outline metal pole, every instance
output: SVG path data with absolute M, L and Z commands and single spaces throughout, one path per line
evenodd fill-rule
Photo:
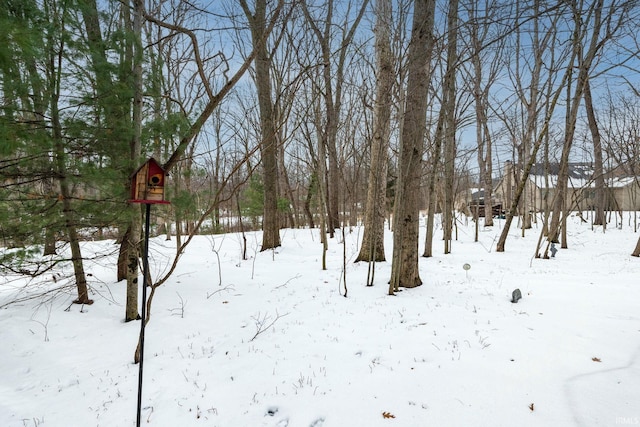
M 142 260 L 143 262 L 143 278 L 142 301 L 141 316 L 140 339 L 139 379 L 138 386 L 137 417 L 137 427 L 141 427 L 141 413 L 142 395 L 143 373 L 144 347 L 145 328 L 146 318 L 146 292 L 148 284 L 149 267 L 148 266 L 148 249 L 149 239 L 150 217 L 150 212 L 151 204 L 146 203 L 146 212 L 144 238 L 144 244 Z

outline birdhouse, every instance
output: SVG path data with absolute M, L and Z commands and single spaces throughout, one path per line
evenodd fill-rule
M 156 204 L 165 204 L 170 203 L 164 200 L 165 178 L 165 172 L 155 159 L 151 158 L 141 166 L 133 175 L 131 179 L 131 203 Z

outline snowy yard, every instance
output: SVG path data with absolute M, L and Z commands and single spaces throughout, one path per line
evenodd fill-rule
M 640 425 L 640 259 L 630 256 L 638 237 L 626 221 L 622 229 L 592 230 L 590 225 L 571 217 L 568 248 L 549 260 L 532 258 L 540 230 L 535 225 L 523 239 L 514 224 L 504 253 L 495 253 L 495 244 L 504 221 L 498 220 L 493 228 L 480 230 L 480 242 L 474 242 L 474 223 L 460 224 L 452 255 L 442 255 L 442 242 L 436 237 L 433 258 L 419 260 L 423 286 L 387 296 L 390 263 L 377 263 L 374 287 L 365 287 L 367 264 L 353 264 L 363 230 L 355 229 L 346 236 L 348 297 L 341 282 L 343 247 L 340 237 L 329 242 L 328 270 L 322 272 L 319 230 L 281 230 L 282 248 L 259 253 L 260 233 L 248 235 L 249 259 L 242 261 L 239 235 L 198 236 L 188 248 L 175 274 L 156 294 L 146 335 L 142 424 L 155 427 L 217 426 L 223 427 L 528 426 L 597 426 Z M 87 308 L 71 304 L 73 290 L 6 306 L 6 302 L 29 295 L 35 289 L 6 275 L 0 287 L 0 427 L 42 426 L 46 427 L 135 426 L 139 366 L 132 363 L 140 322 L 123 323 L 125 284 L 114 282 L 116 247 L 112 241 L 84 243 L 83 254 L 104 253 L 86 266 L 95 303 Z M 150 244 L 150 262 L 154 278 L 167 269 L 176 244 L 157 237 Z M 524 296 L 516 305 L 510 302 L 512 290 L 519 288 Z M 391 234 L 387 234 L 387 259 L 391 253 Z M 61 284 L 37 284 L 38 291 Z

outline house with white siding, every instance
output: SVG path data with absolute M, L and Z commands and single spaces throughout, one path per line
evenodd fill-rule
M 552 203 L 557 188 L 559 167 L 559 163 L 538 163 L 533 165 L 526 182 L 523 197 L 531 211 L 539 212 L 545 210 L 548 204 Z M 640 176 L 630 176 L 617 170 L 604 172 L 606 210 L 627 211 L 640 210 Z M 595 175 L 593 165 L 589 163 L 569 163 L 568 196 L 566 200 L 566 209 L 571 210 L 592 210 L 595 203 Z M 499 200 L 506 209 L 510 206 L 517 189 L 518 184 L 522 175 L 522 169 L 506 161 L 503 174 L 493 191 L 495 199 Z

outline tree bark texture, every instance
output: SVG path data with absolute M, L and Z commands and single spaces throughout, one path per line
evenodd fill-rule
M 266 44 L 261 40 L 266 29 L 266 0 L 256 0 L 255 5 L 255 11 L 253 16 L 244 1 L 242 2 L 244 10 L 250 23 L 254 50 L 256 53 L 254 62 L 255 66 L 255 81 L 257 90 L 259 107 L 261 136 L 260 149 L 263 172 L 263 236 L 261 251 L 267 250 L 280 246 L 278 215 L 278 193 L 277 189 L 278 177 L 277 148 L 278 149 L 273 103 L 271 99 L 272 92 L 270 75 L 271 59 Z
M 592 64 L 597 54 L 611 34 L 606 34 L 601 41 L 600 32 L 603 25 L 602 16 L 604 0 L 598 0 L 590 5 L 586 15 L 590 17 L 590 22 L 584 23 L 585 12 L 578 10 L 577 5 L 572 4 L 573 9 L 574 33 L 573 42 L 574 56 L 570 66 L 576 64 L 578 71 L 574 93 L 569 95 L 567 101 L 567 112 L 564 141 L 560 164 L 554 210 L 549 230 L 549 240 L 553 242 L 558 240 L 561 230 L 562 234 L 561 248 L 568 248 L 566 232 L 566 215 L 570 205 L 566 200 L 567 196 L 569 167 L 569 157 L 574 138 L 578 111 L 584 92 Z M 587 28 L 591 30 L 588 47 L 583 45 L 587 40 L 586 36 Z M 570 94 L 571 82 L 569 79 L 568 92 Z
M 393 59 L 391 51 L 391 15 L 392 5 L 391 0 L 377 0 L 376 5 L 376 17 L 375 37 L 377 78 L 376 87 L 376 98 L 374 108 L 374 123 L 367 196 L 364 217 L 364 230 L 362 243 L 356 262 L 361 261 L 376 262 L 385 261 L 384 244 L 384 222 L 386 215 L 386 192 L 388 149 L 389 145 L 392 92 L 394 73 Z
M 451 252 L 453 222 L 454 218 L 455 174 L 456 142 L 455 138 L 456 130 L 456 113 L 455 109 L 456 97 L 456 68 L 458 67 L 457 50 L 458 12 L 458 0 L 449 1 L 447 41 L 447 66 L 443 86 L 443 103 L 442 107 L 445 111 L 444 122 L 444 173 L 445 183 L 443 217 L 444 253 L 447 254 Z
M 73 302 L 79 304 L 92 304 L 93 300 L 89 299 L 88 292 L 88 288 L 80 245 L 80 241 L 76 226 L 75 213 L 71 201 L 71 193 L 67 177 L 67 172 L 65 166 L 65 153 L 58 114 L 57 99 L 52 102 L 52 118 L 55 146 L 55 154 L 59 179 L 60 197 L 63 208 L 63 217 L 71 251 L 71 259 L 73 267 L 77 293 L 77 298 Z
M 422 158 L 425 133 L 427 100 L 430 79 L 427 64 L 430 60 L 434 41 L 432 32 L 434 22 L 435 0 L 417 0 L 415 4 L 411 38 L 408 53 L 407 105 L 405 109 L 401 139 L 397 189 L 395 203 L 392 269 L 389 291 L 391 295 L 401 287 L 415 287 L 422 284 L 418 267 L 418 247 L 420 183 L 422 172 Z
M 435 217 L 435 213 L 437 209 L 438 197 L 436 186 L 438 179 L 443 139 L 445 115 L 445 109 L 441 109 L 436 127 L 436 131 L 434 137 L 434 142 L 430 160 L 431 170 L 428 174 L 428 188 L 427 186 L 428 202 L 425 239 L 425 245 L 422 257 L 433 257 L 433 244 Z
M 604 176 L 603 156 L 602 149 L 602 143 L 594 108 L 590 85 L 588 78 L 585 84 L 584 99 L 587 118 L 590 131 L 592 137 L 594 153 L 594 170 L 595 192 L 595 205 L 594 203 L 595 214 L 593 222 L 594 225 L 601 225 L 606 228 L 605 208 L 606 200 Z
M 633 251 L 632 256 L 636 257 L 640 257 L 640 238 L 639 238 Z

